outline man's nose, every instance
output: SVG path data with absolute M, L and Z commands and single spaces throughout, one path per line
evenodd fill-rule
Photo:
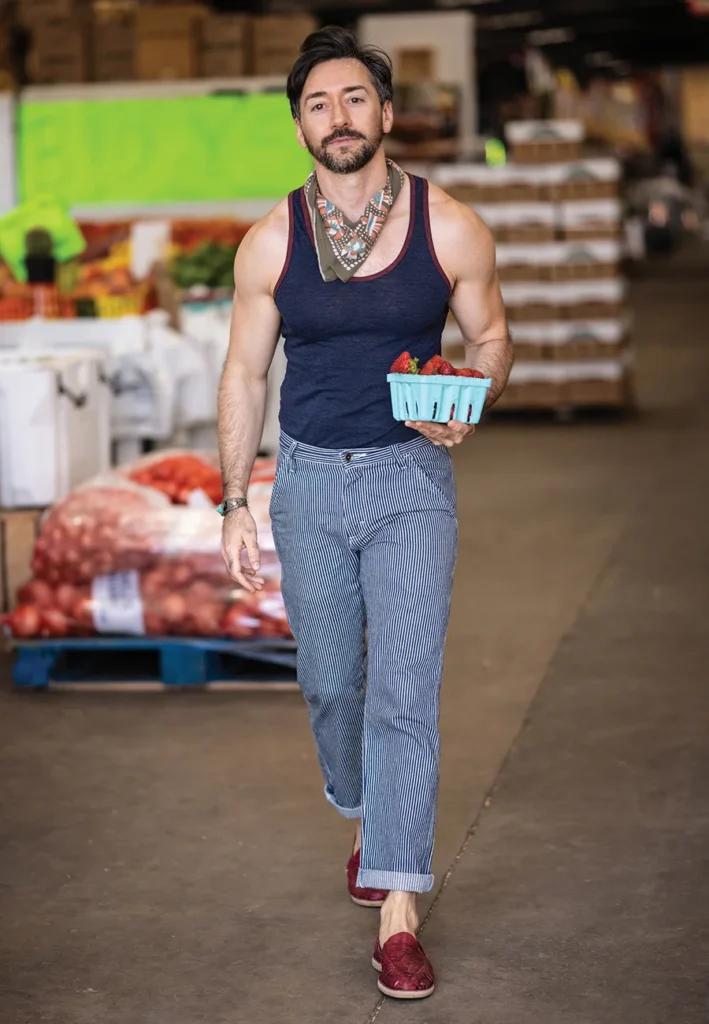
M 333 105 L 332 114 L 332 124 L 333 128 L 349 126 L 350 122 L 350 116 L 349 109 L 345 103 L 340 102 Z

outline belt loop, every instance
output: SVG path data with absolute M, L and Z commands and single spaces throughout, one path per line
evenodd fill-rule
M 294 474 L 296 470 L 296 464 L 295 457 L 299 446 L 295 440 L 289 439 L 287 450 L 287 462 L 289 474 Z
M 404 467 L 408 464 L 408 455 L 404 451 L 404 445 L 398 444 L 393 446 L 394 456 L 399 466 Z

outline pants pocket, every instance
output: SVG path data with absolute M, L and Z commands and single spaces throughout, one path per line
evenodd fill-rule
M 277 466 L 269 504 L 269 515 L 272 520 L 278 511 L 279 503 L 283 488 L 283 481 L 284 475 L 287 471 L 281 458 L 279 458 Z
M 436 493 L 443 500 L 448 512 L 454 517 L 457 515 L 457 505 L 455 481 L 451 457 L 447 448 L 440 448 L 433 445 L 417 449 L 408 454 L 413 465 L 420 476 Z

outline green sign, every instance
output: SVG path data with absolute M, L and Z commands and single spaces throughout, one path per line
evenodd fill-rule
M 46 193 L 66 205 L 171 203 L 282 197 L 302 184 L 313 166 L 309 154 L 298 146 L 286 97 L 282 94 L 226 94 L 162 99 L 94 100 L 21 103 L 18 112 L 18 136 L 20 193 L 23 201 Z

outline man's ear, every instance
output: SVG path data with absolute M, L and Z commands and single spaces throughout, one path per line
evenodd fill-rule
M 382 111 L 382 128 L 385 134 L 389 134 L 392 130 L 394 117 L 393 112 L 393 106 L 391 101 L 387 101 L 383 104 Z
M 307 145 L 304 137 L 300 121 L 298 118 L 294 118 L 294 122 L 296 130 L 296 136 L 299 144 L 302 148 L 307 149 Z

